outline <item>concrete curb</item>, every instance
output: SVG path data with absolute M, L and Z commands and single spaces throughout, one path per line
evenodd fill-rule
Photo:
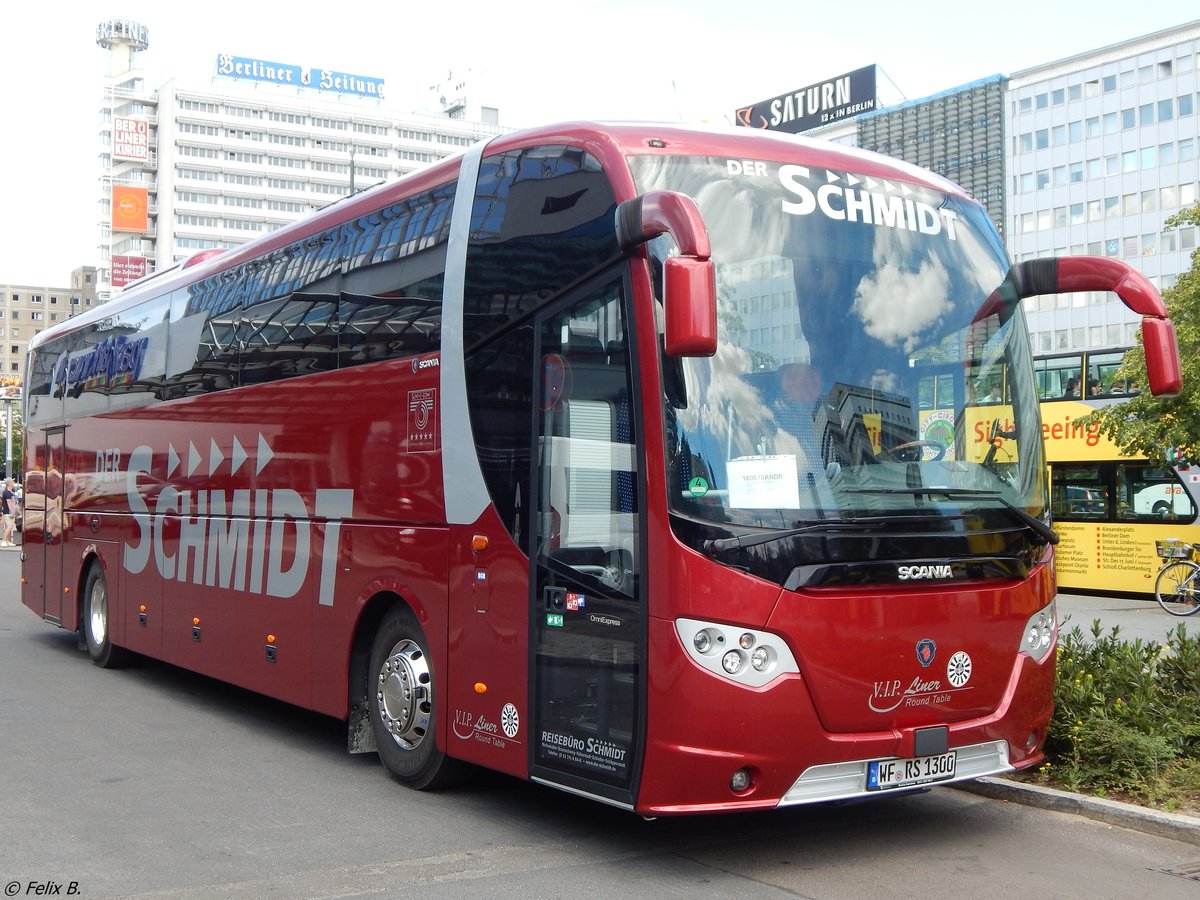
M 983 777 L 975 780 L 956 783 L 953 787 L 995 799 L 1000 799 L 1055 811 L 1079 815 L 1113 825 L 1193 844 L 1200 845 L 1200 818 L 1182 814 L 1170 813 L 1126 803 L 1059 790 L 998 777 Z

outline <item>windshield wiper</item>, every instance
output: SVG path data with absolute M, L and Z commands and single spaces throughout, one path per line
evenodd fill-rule
M 900 518 L 907 522 L 923 519 L 943 519 L 943 516 L 873 516 L 869 517 L 853 517 L 832 521 L 809 521 L 795 528 L 766 532 L 755 532 L 718 539 L 706 539 L 702 544 L 703 551 L 711 553 L 736 548 L 749 547 L 806 534 L 846 531 L 863 531 L 885 524 L 893 524 Z
M 1009 501 L 997 491 L 956 488 L 931 487 L 893 488 L 861 488 L 847 489 L 845 493 L 903 494 L 928 497 L 931 501 L 936 496 L 951 499 L 961 499 L 965 497 L 983 497 L 996 500 L 1026 526 L 1050 544 L 1055 545 L 1059 542 L 1059 535 L 1045 523 Z

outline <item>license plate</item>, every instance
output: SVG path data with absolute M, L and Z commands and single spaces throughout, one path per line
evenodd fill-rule
M 951 751 L 940 755 L 906 759 L 894 759 L 871 761 L 868 767 L 867 790 L 883 790 L 947 780 L 955 776 L 956 752 Z

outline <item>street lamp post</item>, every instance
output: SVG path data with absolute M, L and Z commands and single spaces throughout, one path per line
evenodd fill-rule
M 17 464 L 21 465 L 20 450 L 15 445 L 13 434 L 15 416 L 14 411 L 14 405 L 20 404 L 22 396 L 20 384 L 6 383 L 0 386 L 0 400 L 4 405 L 4 432 L 5 436 L 4 467 L 5 477 L 11 477 L 21 480 L 13 471 L 14 451 L 18 457 Z
M 13 416 L 12 409 L 13 399 L 9 397 L 4 397 L 5 407 L 5 477 L 12 477 L 12 438 Z

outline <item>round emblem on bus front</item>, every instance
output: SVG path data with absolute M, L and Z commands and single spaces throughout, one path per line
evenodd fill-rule
M 504 732 L 507 737 L 511 738 L 515 737 L 519 729 L 519 714 L 514 704 L 510 703 L 506 703 L 501 712 L 501 725 Z
M 952 655 L 947 664 L 947 677 L 952 686 L 958 688 L 962 687 L 969 681 L 972 670 L 972 662 L 970 657 L 966 652 L 958 651 Z

